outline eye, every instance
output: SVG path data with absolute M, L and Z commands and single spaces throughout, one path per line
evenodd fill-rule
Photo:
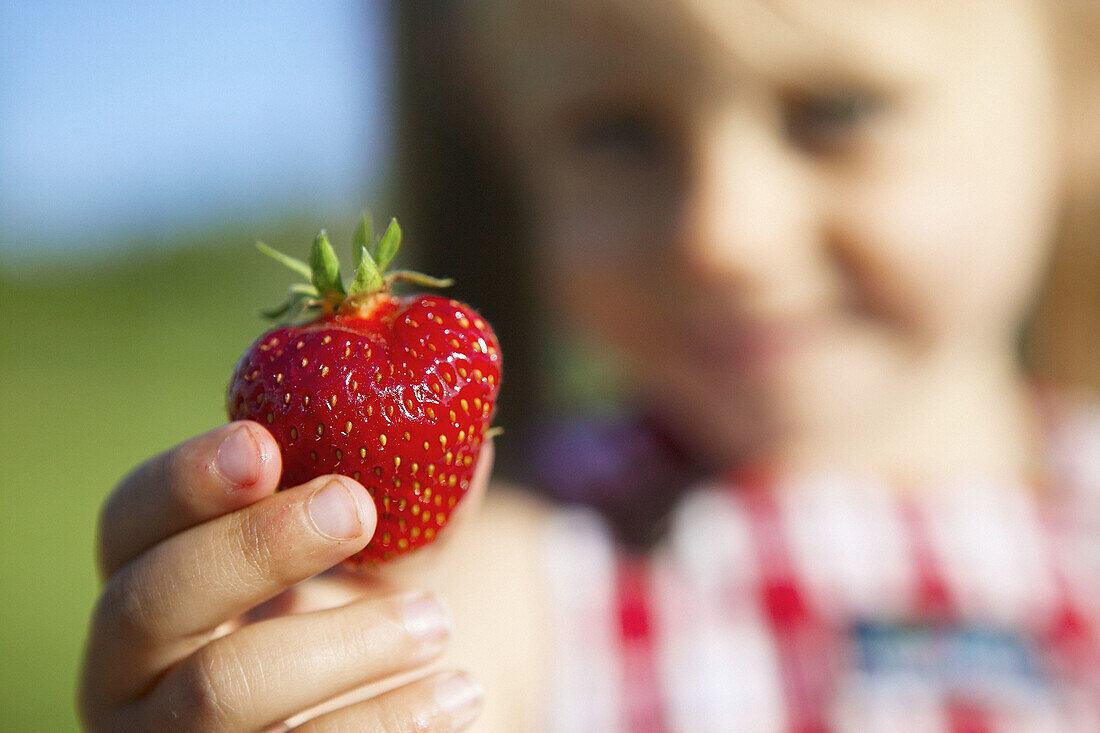
M 813 155 L 825 155 L 843 152 L 859 140 L 859 136 L 881 108 L 881 102 L 875 95 L 864 92 L 843 90 L 833 92 L 797 95 L 786 99 L 784 105 L 784 125 L 787 138 L 798 147 Z
M 666 134 L 657 117 L 642 110 L 625 109 L 592 112 L 579 116 L 572 127 L 571 142 L 574 150 L 583 155 L 607 156 L 635 163 L 653 162 L 663 155 L 666 145 Z

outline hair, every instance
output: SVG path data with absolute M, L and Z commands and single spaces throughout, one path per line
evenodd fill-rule
M 1066 387 L 1083 387 L 1095 393 L 1100 390 L 1100 4 L 1092 0 L 1045 0 L 1050 12 L 1052 39 L 1057 52 L 1063 90 L 1066 181 L 1064 188 L 1065 207 L 1042 291 L 1023 337 L 1023 363 L 1037 378 Z
M 463 2 L 440 3 L 397 2 L 391 3 L 398 53 L 398 198 L 403 219 L 415 223 L 416 239 L 429 245 L 421 253 L 424 268 L 456 278 L 455 295 L 473 302 L 496 327 L 507 360 L 499 417 L 506 430 L 520 439 L 501 441 L 500 465 L 507 476 L 521 467 L 510 447 L 523 444 L 523 438 L 547 407 L 543 396 L 549 382 L 539 350 L 544 330 L 539 321 L 530 239 L 530 221 L 515 163 L 507 158 L 488 105 L 480 104 L 476 81 L 466 65 L 468 39 L 461 37 Z M 1100 4 L 1092 0 L 1044 0 L 1063 75 L 1066 106 L 1067 172 L 1064 213 L 1057 243 L 1037 305 L 1020 339 L 1023 366 L 1043 382 L 1100 389 L 1100 155 Z
M 393 2 L 391 8 L 398 48 L 397 193 L 402 219 L 414 223 L 416 240 L 424 244 L 417 253 L 426 272 L 444 273 L 455 280 L 454 297 L 473 303 L 496 330 L 506 361 L 497 418 L 510 436 L 497 447 L 498 470 L 514 475 L 520 468 L 511 446 L 522 441 L 541 407 L 536 396 L 543 392 L 537 354 L 538 313 L 532 297 L 534 279 L 528 254 L 529 227 L 519 192 L 518 177 L 490 136 L 483 134 L 490 122 L 479 105 L 470 104 L 466 81 L 453 59 L 459 58 L 461 39 L 454 34 L 456 3 Z

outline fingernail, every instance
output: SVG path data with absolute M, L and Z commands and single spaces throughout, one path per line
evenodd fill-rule
M 460 730 L 476 718 L 480 710 L 484 694 L 481 685 L 469 675 L 463 672 L 457 672 L 446 676 L 437 681 L 435 688 L 435 699 L 440 711 L 449 716 L 452 730 Z
M 359 517 L 357 504 L 346 486 L 338 480 L 333 480 L 313 494 L 309 501 L 308 510 L 310 518 L 318 532 L 332 539 L 348 539 L 358 536 L 362 530 L 362 525 Z
M 261 467 L 259 448 L 249 429 L 242 425 L 231 431 L 218 448 L 214 463 L 215 470 L 226 482 L 236 487 L 252 486 L 259 479 Z
M 406 599 L 403 610 L 403 618 L 406 629 L 410 635 L 422 643 L 431 644 L 436 644 L 443 641 L 449 634 L 451 627 L 451 618 L 449 612 L 443 603 L 430 595 L 422 594 L 417 594 Z

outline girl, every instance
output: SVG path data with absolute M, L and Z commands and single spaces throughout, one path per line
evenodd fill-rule
M 347 479 L 320 480 L 276 494 L 280 456 L 261 425 L 233 424 L 196 438 L 134 470 L 103 509 L 100 555 L 107 584 L 92 621 L 80 709 L 91 728 L 308 729 L 458 730 L 477 717 L 490 730 L 1100 730 L 1099 555 L 1100 429 L 1095 411 L 1035 391 L 1019 361 L 1019 332 L 1051 273 L 1029 357 L 1065 379 L 1095 380 L 1095 249 L 1085 238 L 1056 235 L 1067 204 L 1080 205 L 1100 168 L 1089 110 L 1097 110 L 1097 64 L 1073 64 L 1096 47 L 1096 12 L 1090 5 L 1026 0 L 911 3 L 693 1 L 489 2 L 395 6 L 404 41 L 409 197 L 416 207 L 407 217 L 454 274 L 500 330 L 509 365 L 502 417 L 517 436 L 506 469 L 537 461 L 540 479 L 588 498 L 605 513 L 557 509 L 497 488 L 475 515 L 476 496 L 446 545 L 364 579 L 319 573 L 367 543 L 376 517 L 362 487 Z M 548 433 L 533 415 L 572 410 L 581 401 L 564 384 L 600 385 L 600 418 Z M 1055 277 L 1072 276 L 1092 290 L 1067 294 Z M 618 549 L 614 534 L 645 551 Z

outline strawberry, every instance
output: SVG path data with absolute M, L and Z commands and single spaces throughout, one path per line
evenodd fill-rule
M 323 230 L 314 241 L 308 265 L 258 243 L 260 250 L 310 278 L 312 285 L 293 285 L 287 303 L 269 315 L 297 319 L 261 335 L 240 358 L 228 387 L 227 408 L 230 419 L 250 419 L 265 425 L 279 443 L 283 461 L 282 487 L 294 486 L 320 475 L 340 472 L 362 483 L 374 498 L 380 520 L 371 542 L 347 562 L 352 565 L 387 560 L 433 541 L 467 491 L 500 387 L 502 356 L 492 329 L 474 310 L 458 301 L 433 295 L 395 296 L 391 284 L 401 280 L 434 287 L 451 284 L 405 270 L 384 274 L 400 243 L 401 231 L 394 219 L 378 242 L 372 243 L 369 218 L 365 214 L 354 237 L 359 263 L 351 288 L 344 289 L 337 258 Z

